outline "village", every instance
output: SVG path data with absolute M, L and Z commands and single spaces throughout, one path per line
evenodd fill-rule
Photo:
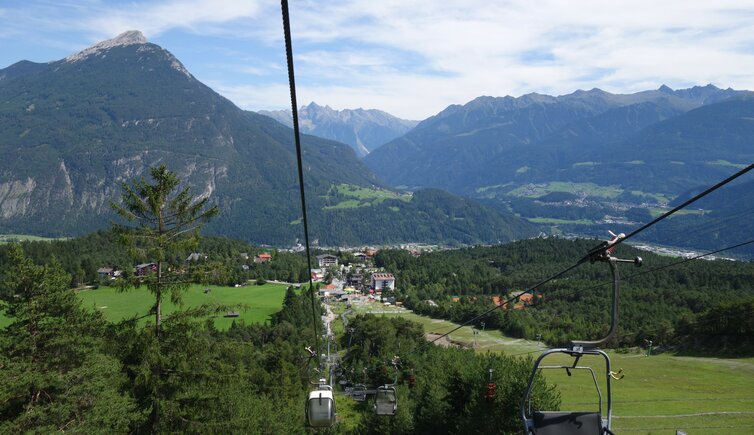
M 311 281 L 318 289 L 318 296 L 323 303 L 344 303 L 348 309 L 351 305 L 378 304 L 399 308 L 403 307 L 402 294 L 396 286 L 395 271 L 388 271 L 374 265 L 374 259 L 380 249 L 401 249 L 407 251 L 412 257 L 418 257 L 425 253 L 449 248 L 427 245 L 406 244 L 382 248 L 364 247 L 359 249 L 349 248 L 337 248 L 339 253 L 347 252 L 351 260 L 341 263 L 338 256 L 331 253 L 324 253 L 316 256 L 312 263 L 318 267 L 310 269 Z M 246 286 L 255 281 L 254 266 L 274 262 L 274 251 L 251 255 L 245 251 L 238 254 L 238 266 L 243 272 L 246 279 L 234 284 L 235 288 Z M 513 291 L 506 294 L 488 296 L 493 304 L 506 309 L 510 308 L 507 300 L 515 300 L 514 309 L 521 309 L 532 304 L 535 297 L 523 291 Z M 124 276 L 124 271 L 108 266 L 97 268 L 97 275 L 101 283 L 105 284 Z M 158 265 L 154 262 L 136 264 L 131 273 L 138 278 L 157 272 Z M 178 271 L 185 274 L 191 266 L 209 260 L 208 255 L 200 252 L 192 252 L 185 260 L 185 267 Z M 270 280 L 271 283 L 288 284 L 298 287 L 307 283 L 286 282 Z M 461 296 L 451 295 L 451 302 L 460 302 Z M 432 306 L 437 306 L 435 301 L 429 299 L 422 302 Z M 300 252 L 294 247 L 283 252 Z M 474 302 L 478 296 L 468 296 Z

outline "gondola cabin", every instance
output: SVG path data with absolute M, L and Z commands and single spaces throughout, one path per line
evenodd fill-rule
M 397 409 L 397 397 L 395 388 L 391 386 L 385 385 L 377 388 L 375 395 L 374 410 L 376 415 L 395 416 Z
M 334 399 L 332 389 L 329 385 L 320 384 L 317 388 L 309 393 L 306 410 L 307 419 L 310 426 L 315 427 L 330 427 L 335 423 L 336 417 L 336 408 Z

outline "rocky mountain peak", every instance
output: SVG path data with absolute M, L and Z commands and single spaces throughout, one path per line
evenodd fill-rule
M 71 62 L 75 62 L 87 58 L 88 56 L 95 55 L 105 50 L 120 46 L 137 45 L 147 44 L 148 42 L 145 36 L 139 30 L 130 30 L 125 32 L 124 32 L 114 38 L 100 42 L 76 54 L 66 57 L 64 61 Z

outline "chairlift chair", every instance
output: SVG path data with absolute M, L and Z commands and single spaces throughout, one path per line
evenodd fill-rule
M 604 243 L 594 256 L 589 259 L 593 262 L 597 261 L 609 263 L 613 279 L 611 326 L 606 336 L 596 341 L 572 341 L 570 347 L 550 349 L 546 351 L 536 360 L 528 381 L 528 385 L 520 404 L 520 414 L 523 421 L 525 435 L 598 435 L 611 434 L 612 401 L 611 381 L 613 377 L 609 355 L 597 348 L 609 341 L 614 335 L 617 329 L 618 318 L 619 278 L 617 263 L 624 262 L 631 262 L 637 267 L 641 266 L 642 261 L 639 256 L 632 260 L 623 260 L 610 256 L 614 251 L 614 244 L 624 236 L 613 235 L 613 239 Z M 543 369 L 564 369 L 571 376 L 571 370 L 585 370 L 590 373 L 596 389 L 599 402 L 599 412 L 585 412 L 581 411 L 571 412 L 531 410 L 531 394 L 536 374 Z M 578 365 L 579 360 L 586 355 L 601 356 L 605 362 L 606 390 L 607 396 L 605 413 L 603 415 L 602 396 L 594 370 L 590 367 Z M 541 362 L 546 357 L 555 353 L 565 354 L 574 358 L 573 364 L 569 365 L 541 366 Z
M 378 387 L 375 393 L 374 406 L 374 411 L 376 415 L 395 416 L 397 409 L 397 398 L 396 389 L 390 385 L 384 385 Z
M 367 399 L 367 392 L 365 384 L 355 384 L 352 388 L 351 396 L 354 401 L 363 402 Z
M 318 387 L 309 393 L 306 410 L 306 414 L 309 425 L 313 427 L 330 427 L 336 422 L 336 408 L 333 394 L 332 387 L 326 384 L 324 379 L 321 379 Z

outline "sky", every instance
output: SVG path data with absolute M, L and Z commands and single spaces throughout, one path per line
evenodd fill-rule
M 379 109 L 405 119 L 423 120 L 452 104 L 464 104 L 479 96 L 518 96 L 533 92 L 556 95 L 597 88 L 616 93 L 630 93 L 666 85 L 676 89 L 711 83 L 719 87 L 754 90 L 754 2 L 735 0 L 509 0 L 289 0 L 298 104 L 313 102 L 337 109 Z M 172 52 L 195 77 L 245 110 L 290 109 L 280 3 L 274 0 L 0 0 L 0 69 L 22 60 L 41 62 L 56 61 L 127 30 L 140 30 L 148 40 Z

